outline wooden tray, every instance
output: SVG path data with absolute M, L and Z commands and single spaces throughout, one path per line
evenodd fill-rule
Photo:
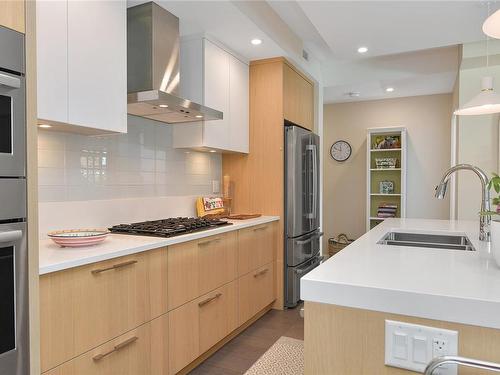
M 234 220 L 243 220 L 255 218 L 262 216 L 262 214 L 233 214 L 227 216 L 227 219 Z

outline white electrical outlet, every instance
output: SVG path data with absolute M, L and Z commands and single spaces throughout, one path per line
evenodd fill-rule
M 458 332 L 444 329 L 441 329 L 402 322 L 385 320 L 385 364 L 389 366 L 397 367 L 419 372 L 423 372 L 428 363 L 434 358 L 445 355 L 457 355 L 458 349 Z M 433 373 L 436 375 L 457 375 L 457 365 L 447 365 L 439 368 Z
M 219 193 L 220 191 L 220 181 L 216 180 L 212 180 L 212 193 L 215 194 Z

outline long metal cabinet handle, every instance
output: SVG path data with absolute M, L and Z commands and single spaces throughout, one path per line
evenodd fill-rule
M 208 244 L 216 242 L 220 242 L 221 238 L 217 238 L 213 239 L 201 242 L 198 242 L 198 246 L 208 245 Z
M 116 345 L 112 349 L 107 352 L 95 355 L 93 358 L 94 361 L 98 361 L 111 354 L 122 349 L 138 340 L 138 337 L 134 336 Z
M 496 372 L 500 372 L 500 364 L 497 363 L 457 356 L 441 356 L 433 359 L 427 366 L 424 373 L 426 375 L 432 375 L 434 371 L 439 367 L 444 364 L 456 364 L 474 368 L 483 369 L 492 371 Z
M 91 273 L 94 274 L 98 274 L 104 272 L 121 268 L 138 263 L 138 261 L 136 260 L 130 260 L 132 261 L 128 261 L 116 264 L 106 268 L 92 270 Z
M 13 231 L 8 231 L 0 232 L 0 243 L 4 243 L 16 241 L 22 238 L 22 231 L 20 230 L 11 230 Z
M 19 78 L 10 76 L 6 74 L 0 73 L 0 85 L 9 86 L 7 87 L 16 88 L 20 88 L 21 84 L 21 80 Z
M 253 276 L 256 277 L 260 276 L 268 272 L 270 270 L 266 268 L 267 269 L 265 269 L 254 274 Z
M 267 228 L 267 225 L 265 226 L 258 227 L 253 229 L 253 231 L 257 231 L 264 230 Z
M 222 296 L 222 293 L 217 293 L 215 296 L 211 297 L 199 302 L 198 305 L 200 307 L 204 306 L 205 305 Z

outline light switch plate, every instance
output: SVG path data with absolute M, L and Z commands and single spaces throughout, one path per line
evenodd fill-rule
M 446 355 L 457 355 L 458 351 L 458 332 L 454 331 L 396 321 L 385 320 L 385 364 L 389 366 L 397 367 L 418 372 L 423 372 L 428 363 L 435 357 Z M 435 371 L 433 375 L 457 375 L 457 365 L 445 365 Z

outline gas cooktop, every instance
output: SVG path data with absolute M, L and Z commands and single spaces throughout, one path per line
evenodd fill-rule
M 118 224 L 108 229 L 114 233 L 149 236 L 166 237 L 170 237 L 184 234 L 194 232 L 212 229 L 220 226 L 231 225 L 229 222 L 218 219 L 201 218 L 180 217 L 176 218 L 172 218 L 152 221 L 148 221 L 129 224 Z

